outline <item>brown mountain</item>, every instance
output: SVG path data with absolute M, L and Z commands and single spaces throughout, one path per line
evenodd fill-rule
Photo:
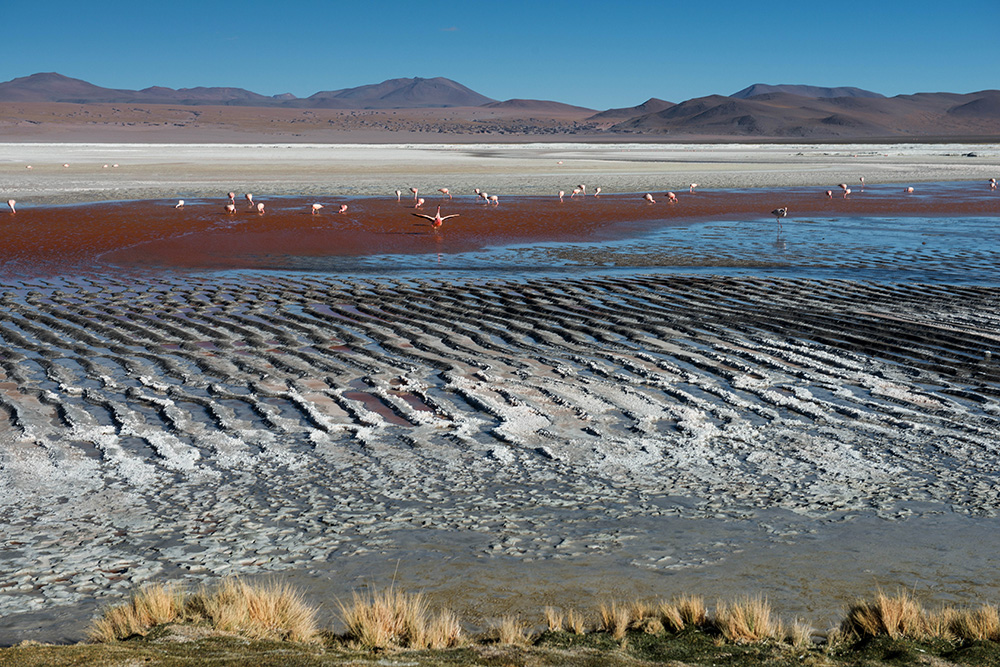
M 485 108 L 494 109 L 521 110 L 543 113 L 582 112 L 591 112 L 595 110 L 553 101 L 543 100 L 519 99 L 511 99 L 505 101 L 493 102 L 481 105 Z
M 851 97 L 874 98 L 885 98 L 881 94 L 854 87 L 824 87 L 805 85 L 792 85 L 788 84 L 774 85 L 757 83 L 731 94 L 730 98 L 745 99 L 761 95 L 776 93 L 786 93 L 804 97 L 821 98 Z
M 446 78 L 423 79 L 419 78 L 390 80 L 377 84 L 333 91 L 322 91 L 302 100 L 288 94 L 269 97 L 239 88 L 225 87 L 205 87 L 174 89 L 163 87 L 152 87 L 137 91 L 102 88 L 81 80 L 54 73 L 41 73 L 0 83 L 0 102 L 53 102 L 82 104 L 101 103 L 174 104 L 190 106 L 207 105 L 266 107 L 280 106 L 304 108 L 358 109 L 409 108 L 465 106 L 478 106 L 495 101 Z
M 289 103 L 293 106 L 308 108 L 349 109 L 376 109 L 481 106 L 495 101 L 449 79 L 438 77 L 429 79 L 417 78 L 388 80 L 381 83 L 340 90 L 319 92 L 307 98 Z
M 643 103 L 634 107 L 610 109 L 596 114 L 587 119 L 590 121 L 598 122 L 609 121 L 619 121 L 665 110 L 675 105 L 675 103 L 656 98 L 651 98 Z
M 779 91 L 754 95 L 744 99 L 714 95 L 686 101 L 662 111 L 626 120 L 609 128 L 609 132 L 674 135 L 826 139 L 890 138 L 897 137 L 997 136 L 1000 132 L 995 123 L 1000 116 L 1000 91 L 993 90 L 966 94 L 927 93 L 889 98 L 846 96 L 827 98 L 806 97 Z

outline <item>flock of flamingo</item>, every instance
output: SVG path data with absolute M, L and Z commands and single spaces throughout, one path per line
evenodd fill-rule
M 434 216 L 414 211 L 413 215 L 430 220 L 434 228 L 440 227 L 445 220 L 459 216 L 459 214 L 441 215 L 440 204 Z M 488 205 L 499 206 L 499 197 L 474 188 L 475 196 Z M 255 209 L 262 216 L 265 211 L 265 206 L 263 202 L 254 203 L 252 193 L 245 193 L 245 199 L 251 211 Z M 227 214 L 234 214 L 237 210 L 235 192 L 228 192 L 228 202 L 224 209 Z M 774 209 L 770 213 L 775 217 L 779 230 L 781 227 L 781 219 L 788 216 L 788 206 Z M 413 208 L 421 209 L 426 200 L 418 196 L 419 188 L 410 187 L 414 202 Z M 579 184 L 571 191 L 570 198 L 587 196 L 587 188 L 585 184 Z M 843 198 L 847 199 L 854 191 L 845 183 L 839 183 Z M 310 214 L 317 215 L 325 206 L 319 203 L 311 203 Z M 665 194 L 668 203 L 675 203 L 679 200 L 675 192 L 669 191 Z M 452 201 L 453 197 L 449 188 L 438 188 L 438 192 Z M 645 193 L 642 199 L 651 204 L 657 203 L 652 193 Z M 8 199 L 7 204 L 12 214 L 16 213 L 16 200 Z M 997 190 L 997 178 L 991 178 L 987 181 L 990 190 Z M 340 214 L 347 213 L 348 204 L 341 204 L 338 210 Z M 911 185 L 903 189 L 904 194 L 912 194 L 916 191 Z M 185 201 L 180 198 L 174 208 L 184 209 Z M 694 193 L 699 183 L 690 183 L 689 193 Z M 566 191 L 560 190 L 557 195 L 560 201 L 564 201 Z M 826 190 L 825 194 L 828 199 L 833 199 L 834 190 Z M 860 176 L 860 191 L 864 192 L 865 178 Z M 402 201 L 402 190 L 397 189 L 395 193 L 398 201 Z M 596 187 L 591 196 L 598 197 L 602 188 Z

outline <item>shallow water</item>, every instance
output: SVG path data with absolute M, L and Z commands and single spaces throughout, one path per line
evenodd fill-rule
M 663 224 L 655 217 L 633 221 L 599 243 L 565 240 L 458 251 L 343 257 L 282 255 L 247 269 L 165 271 L 149 266 L 133 248 L 127 268 L 112 269 L 107 255 L 82 257 L 74 270 L 4 280 L 0 327 L 6 353 L 0 361 L 0 533 L 0 642 L 77 637 L 97 605 L 149 580 L 195 582 L 233 573 L 286 576 L 319 600 L 396 578 L 482 623 L 506 611 L 538 612 L 546 603 L 590 608 L 612 595 L 657 597 L 692 591 L 712 597 L 763 591 L 781 611 L 827 628 L 845 603 L 877 586 L 907 586 L 931 602 L 996 598 L 998 471 L 1000 296 L 996 276 L 1000 218 L 992 216 L 792 216 L 777 230 L 773 218 L 732 214 L 725 219 Z

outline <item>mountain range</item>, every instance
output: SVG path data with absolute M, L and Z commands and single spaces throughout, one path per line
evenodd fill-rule
M 858 88 L 755 84 L 729 95 L 710 95 L 676 103 L 654 97 L 634 107 L 596 110 L 545 100 L 513 99 L 499 102 L 446 78 L 400 78 L 360 87 L 318 92 L 302 99 L 291 94 L 266 96 L 237 87 L 204 87 L 175 89 L 156 86 L 139 90 L 110 89 L 54 73 L 40 73 L 0 83 L 0 103 L 97 105 L 104 104 L 204 106 L 272 109 L 377 110 L 425 110 L 432 116 L 421 115 L 422 131 L 433 125 L 433 110 L 468 110 L 467 123 L 484 123 L 477 114 L 488 112 L 520 120 L 503 131 L 533 134 L 543 126 L 545 134 L 601 135 L 607 137 L 683 138 L 688 137 L 814 139 L 1000 137 L 1000 90 L 988 90 L 971 93 L 922 93 L 890 97 Z M 456 132 L 456 116 L 450 112 L 447 127 L 441 125 L 437 132 Z

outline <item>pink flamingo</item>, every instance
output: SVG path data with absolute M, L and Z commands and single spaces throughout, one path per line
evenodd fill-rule
M 397 189 L 395 192 L 395 193 L 397 196 L 397 201 L 401 201 L 401 194 L 402 194 L 401 190 Z
M 27 164 L 26 169 L 30 170 L 33 169 L 32 165 L 28 165 Z
M 575 197 L 576 195 L 581 194 L 581 189 L 578 187 L 572 191 L 571 198 Z
M 257 212 L 262 215 L 264 212 L 265 207 L 263 202 L 260 202 L 256 204 L 256 206 Z
M 564 200 L 564 191 L 560 190 L 558 194 L 558 196 L 561 202 Z
M 424 198 L 418 198 L 414 207 L 415 208 L 421 208 L 425 201 Z
M 846 190 L 848 189 L 848 185 L 846 183 L 842 183 L 838 185 L 842 190 Z
M 852 192 L 853 191 L 849 188 L 847 188 L 844 190 L 843 197 L 845 200 Z
M 474 191 L 477 197 L 477 198 L 481 195 L 481 191 L 479 188 L 475 188 Z
M 236 204 L 235 203 L 235 193 L 233 192 L 229 192 L 228 195 L 230 203 Z
M 827 190 L 825 193 L 828 199 L 832 199 L 833 194 L 832 190 Z
M 691 183 L 690 185 L 689 192 L 692 193 L 694 192 L 695 188 L 699 186 L 699 184 L 697 183 Z
M 991 191 L 992 190 L 996 190 L 997 188 L 997 179 L 995 178 L 991 178 L 989 182 Z
M 580 190 L 583 195 L 587 194 L 586 193 L 586 186 L 583 184 L 581 184 L 577 186 Z
M 417 199 L 418 189 L 419 188 L 411 187 L 410 190 L 413 194 L 415 200 Z
M 16 200 L 12 199 L 8 199 L 7 204 L 11 210 L 11 213 L 16 213 L 15 204 L 16 206 Z
M 175 206 L 175 209 L 183 208 L 185 203 L 183 199 L 180 199 Z
M 455 217 L 459 217 L 459 214 L 452 214 L 445 216 L 441 216 L 441 207 L 438 205 L 436 213 L 434 216 L 418 213 L 413 213 L 412 215 L 424 218 L 431 220 L 433 227 L 440 227 L 444 220 Z
M 479 197 L 484 200 L 484 204 L 489 202 L 489 195 L 484 191 L 480 192 L 479 193 Z
M 323 204 L 315 203 L 311 205 L 311 213 L 314 215 L 318 213 L 320 209 L 324 208 Z
M 860 177 L 861 190 L 862 192 L 864 191 L 865 183 L 865 179 L 862 175 L 862 177 Z
M 446 195 L 451 199 L 453 198 L 448 188 L 439 188 L 438 191 L 445 195 Z
M 225 210 L 227 214 L 231 214 L 235 213 L 236 209 L 236 207 L 234 203 L 229 203 L 225 205 Z
M 245 198 L 248 203 L 248 207 L 253 208 L 253 197 L 251 193 L 246 193 Z
M 498 206 L 499 201 L 498 200 L 498 196 L 496 195 L 493 195 L 489 196 L 489 202 L 493 204 L 494 206 Z
M 667 192 L 666 194 L 667 198 L 670 203 L 675 203 L 679 200 L 674 192 Z
M 787 216 L 788 208 L 786 207 L 782 207 L 772 211 L 771 214 L 775 216 L 779 228 L 780 230 L 781 224 L 780 219 Z
M 597 187 L 594 193 L 594 196 L 597 197 L 601 192 L 601 187 Z
M 344 214 L 342 213 L 346 213 L 348 209 L 348 205 L 346 204 L 342 204 L 339 209 L 339 213 Z
M 904 193 L 908 194 L 912 194 L 914 192 L 914 188 L 911 186 L 907 186 L 909 187 L 904 188 Z
M 645 193 L 644 198 L 647 202 L 651 203 L 655 203 L 655 201 L 651 193 Z

